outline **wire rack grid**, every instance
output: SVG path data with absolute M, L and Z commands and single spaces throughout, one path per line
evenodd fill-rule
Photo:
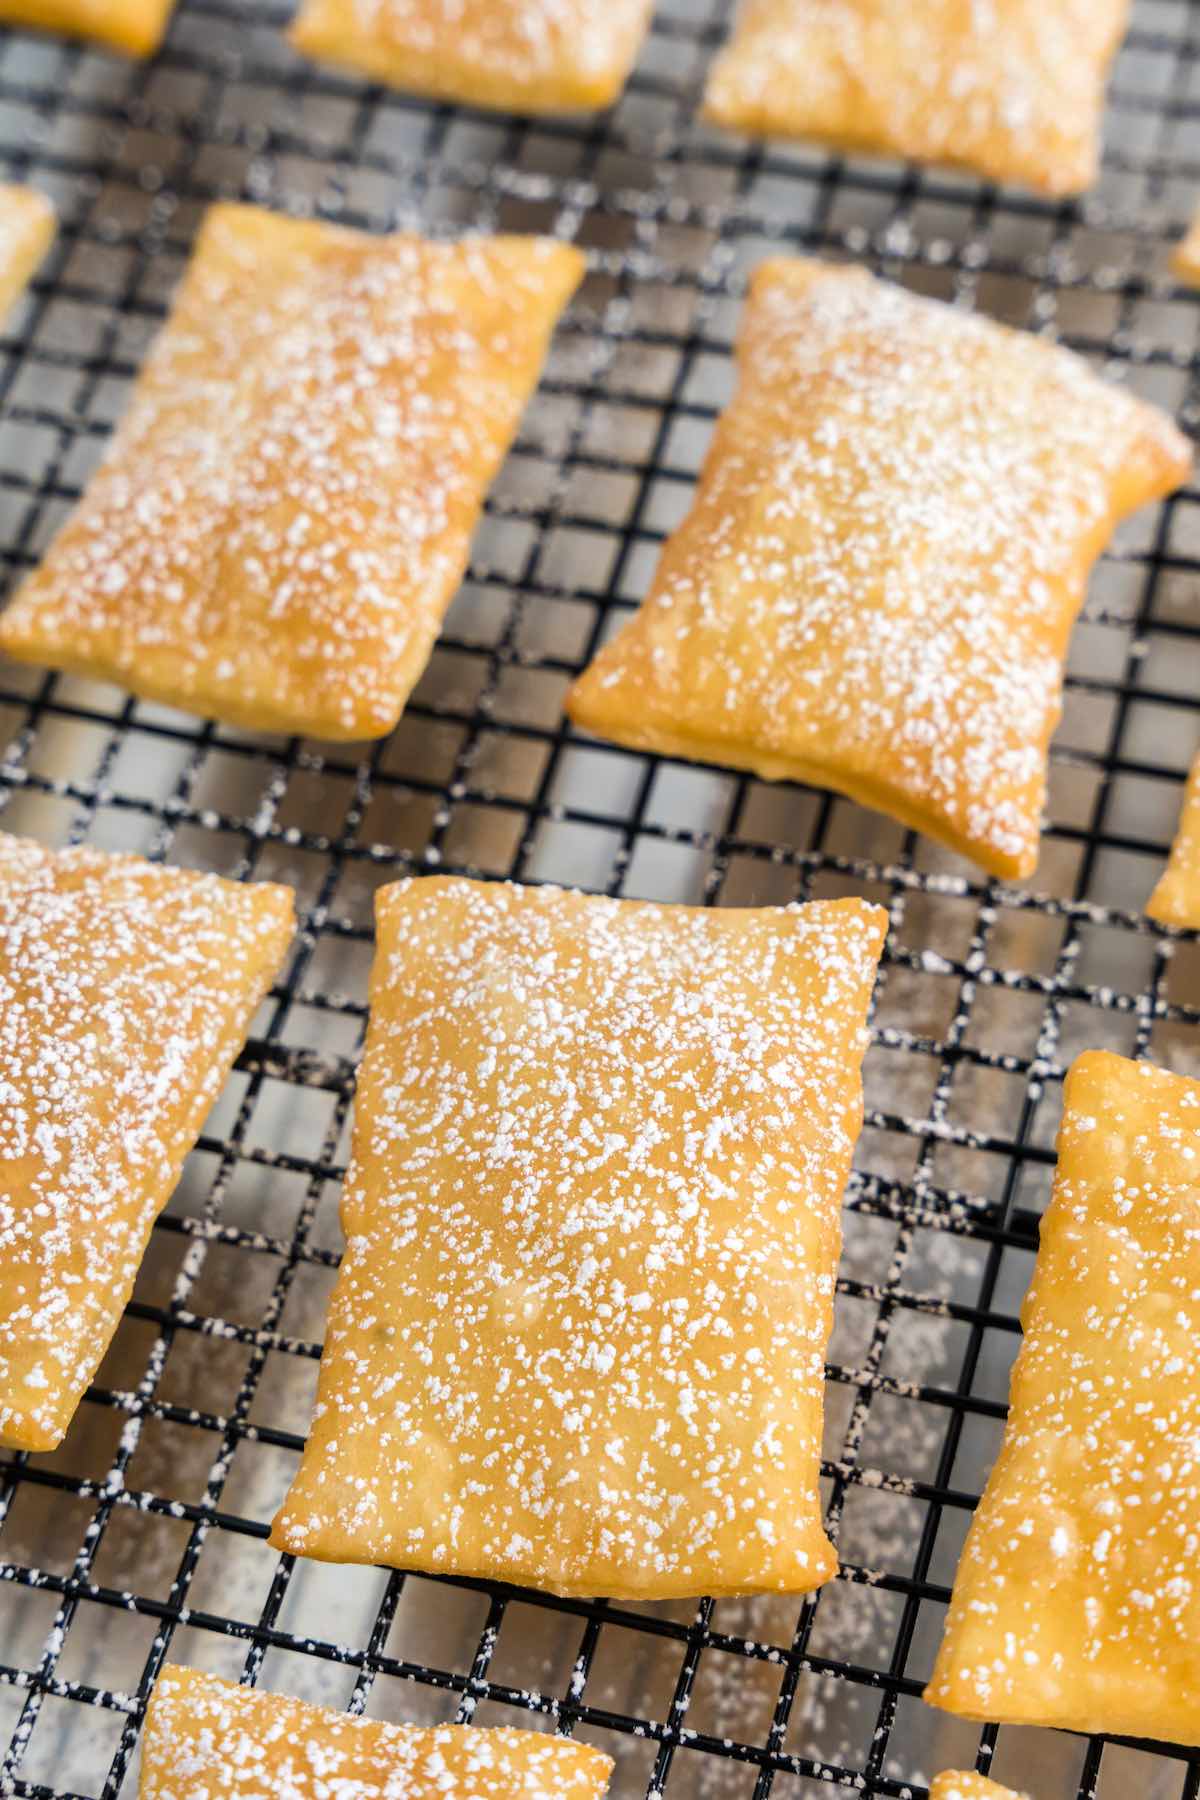
M 779 245 L 864 260 L 907 285 L 1061 337 L 1193 425 L 1200 416 L 1200 300 L 1171 283 L 1167 256 L 1200 191 L 1200 8 L 1186 0 L 1138 0 L 1112 86 L 1103 182 L 1087 202 L 1056 205 L 941 174 L 723 138 L 694 123 L 704 67 L 728 25 L 726 0 L 665 0 L 628 93 L 612 114 L 587 122 L 498 118 L 391 95 L 303 64 L 284 47 L 285 0 L 182 0 L 162 54 L 136 68 L 66 43 L 0 33 L 0 154 L 6 174 L 47 188 L 63 216 L 57 248 L 0 345 L 0 553 L 11 581 L 39 556 L 101 450 L 208 201 L 232 195 L 372 227 L 547 229 L 587 248 L 591 271 L 482 524 L 469 577 L 405 720 L 384 744 L 336 749 L 227 731 L 76 679 L 0 669 L 0 796 L 4 827 L 295 884 L 303 912 L 299 943 L 155 1232 L 132 1304 L 67 1440 L 55 1455 L 0 1459 L 0 1791 L 42 1800 L 133 1794 L 144 1700 L 168 1657 L 386 1718 L 516 1723 L 579 1733 L 617 1758 L 614 1792 L 712 1799 L 920 1794 L 937 1767 L 971 1761 L 1040 1795 L 1197 1800 L 1200 1762 L 1177 1750 L 961 1724 L 920 1705 L 962 1536 L 1002 1425 L 1007 1375 L 1049 1178 L 1063 1067 L 1081 1047 L 1105 1045 L 1200 1074 L 1200 958 L 1193 940 L 1149 926 L 1139 912 L 1164 857 L 1200 725 L 1197 489 L 1134 521 L 1100 569 L 1074 641 L 1040 872 L 1025 887 L 1002 887 L 899 827 L 831 796 L 610 750 L 571 733 L 560 713 L 567 682 L 643 591 L 663 536 L 681 515 L 716 411 L 730 389 L 730 341 L 746 269 Z M 436 868 L 667 899 L 736 905 L 852 891 L 881 899 L 892 919 L 867 1065 L 867 1122 L 849 1195 L 829 1374 L 824 1484 L 842 1575 L 817 1596 L 645 1606 L 563 1601 L 487 1585 L 298 1563 L 266 1549 L 267 1522 L 298 1460 L 338 1249 L 336 1205 L 369 965 L 373 890 L 404 871 Z

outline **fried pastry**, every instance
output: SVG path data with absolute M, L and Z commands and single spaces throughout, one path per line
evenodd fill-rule
M 929 1800 L 1029 1800 L 1028 1796 L 1001 1785 L 976 1772 L 948 1771 L 935 1777 L 929 1792 Z
M 1200 214 L 1198 214 L 1185 235 L 1176 247 L 1172 257 L 1172 271 L 1184 282 L 1191 285 L 1200 285 Z
M 37 190 L 17 185 L 0 185 L 0 318 L 4 315 L 24 291 L 53 241 L 56 229 L 55 212 L 49 200 Z
M 1200 1597 L 1194 1575 L 1200 1532 L 1200 1383 L 1195 1350 L 1200 1313 L 1200 1083 L 1104 1052 L 1078 1058 L 1067 1078 L 1054 1189 L 1022 1318 L 1025 1337 L 1012 1374 L 1008 1423 L 999 1455 L 967 1537 L 927 1701 L 965 1717 L 1200 1744 Z
M 1146 907 L 1147 916 L 1160 923 L 1190 929 L 1200 929 L 1200 756 L 1192 765 L 1186 787 L 1179 823 L 1166 868 L 1159 880 Z
M 553 326 L 583 272 L 580 252 L 549 240 L 504 237 L 435 244 L 407 234 L 382 238 L 242 206 L 220 205 L 210 211 L 169 321 L 149 356 L 114 444 L 79 505 L 0 623 L 0 646 L 12 656 L 124 684 L 140 695 L 246 727 L 340 739 L 380 737 L 393 727 L 421 670 L 464 569 L 482 498 L 509 445 L 536 381 Z
M 831 787 L 937 838 L 1001 876 L 1026 877 L 1036 866 L 1048 742 L 1059 717 L 1065 645 L 1093 562 L 1120 517 L 1181 483 L 1191 465 L 1188 444 L 1163 414 L 1094 376 L 1082 360 L 1040 339 L 913 295 L 858 270 L 780 258 L 756 271 L 738 343 L 739 390 L 718 424 L 691 512 L 667 543 L 645 605 L 581 676 L 567 702 L 574 723 L 625 745 Z
M 536 113 L 588 110 L 609 106 L 621 93 L 648 27 L 653 0 L 305 0 L 289 35 L 297 50 L 408 91 L 487 108 Z
M 297 1477 L 272 1528 L 276 1547 L 320 1558 L 489 1577 L 570 1594 L 642 1597 L 813 1589 L 837 1570 L 822 1524 L 818 1484 L 824 1365 L 840 1240 L 840 1201 L 861 1119 L 864 1022 L 887 917 L 857 899 L 753 911 L 688 908 L 440 878 L 400 882 L 379 893 L 368 1043 L 357 1093 L 354 1148 L 341 1207 L 347 1247 L 331 1306 L 314 1421 Z
M 80 848 L 53 853 L 29 841 L 0 835 L 0 1228 L 0 1444 L 36 1452 L 59 1443 L 118 1323 L 151 1231 L 284 956 L 294 926 L 291 890 L 277 885 L 251 885 Z
M 165 33 L 174 0 L 0 0 L 0 23 L 11 23 L 92 39 L 103 45 L 136 57 L 149 56 L 157 49 Z
M 712 122 L 743 132 L 810 138 L 837 148 L 956 166 L 998 182 L 1020 184 L 1051 196 L 1081 193 L 1095 181 L 1107 73 L 1126 26 L 1127 0 L 920 0 L 746 0 L 731 41 L 712 66 L 703 111 Z
M 156 1681 L 146 1712 L 139 1800 L 334 1800 L 551 1800 L 602 1800 L 612 1769 L 612 1760 L 598 1749 L 544 1732 L 468 1726 L 416 1727 L 343 1714 L 284 1695 L 252 1689 L 186 1667 L 169 1666 Z

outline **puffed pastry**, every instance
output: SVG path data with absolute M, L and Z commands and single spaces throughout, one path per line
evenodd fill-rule
M 439 244 L 406 234 L 381 237 L 238 205 L 211 208 L 166 327 L 148 356 L 123 424 L 79 505 L 0 621 L 0 646 L 11 656 L 123 684 L 142 696 L 249 728 L 348 740 L 381 736 L 395 726 L 463 573 L 480 507 L 536 382 L 555 322 L 583 272 L 581 253 L 551 240 L 502 236 Z
M 150 1696 L 144 1728 L 139 1800 L 381 1800 L 602 1800 L 613 1767 L 611 1759 L 599 1750 L 550 1733 L 514 1729 L 448 1725 L 426 1728 L 346 1715 L 281 1694 L 254 1689 L 174 1664 L 161 1673 Z
M 1036 868 L 1049 739 L 1059 718 L 1066 644 L 1093 562 L 1121 517 L 1182 483 L 1191 465 L 1190 446 L 1163 413 L 1096 377 L 1081 359 L 1039 338 L 911 294 L 857 269 L 779 258 L 756 270 L 737 344 L 738 391 L 717 426 L 692 509 L 666 545 L 645 604 L 576 682 L 566 705 L 574 723 L 620 744 L 833 788 L 927 833 L 1003 877 L 1027 877 Z
M 1196 758 L 1190 771 L 1176 834 L 1166 868 L 1159 880 L 1146 907 L 1147 916 L 1160 923 L 1190 929 L 1200 929 L 1200 758 Z
M 538 113 L 592 110 L 610 105 L 621 93 L 648 27 L 653 0 L 305 0 L 289 35 L 298 50 L 408 91 L 487 108 Z
M 929 1800 L 1029 1800 L 1029 1796 L 1011 1789 L 975 1772 L 948 1771 L 936 1776 L 929 1790 Z
M 91 39 L 105 46 L 135 57 L 149 56 L 157 49 L 165 33 L 175 0 L 0 0 L 0 23 L 12 23 Z
M 1185 283 L 1191 285 L 1200 285 L 1200 214 L 1197 214 L 1186 234 L 1177 245 L 1172 257 L 1172 271 Z
M 1200 1083 L 1107 1053 L 1079 1057 L 1067 1078 L 1055 1181 L 1022 1319 L 1024 1338 L 1012 1375 L 1008 1421 L 1001 1449 L 969 1531 L 926 1701 L 969 1718 L 1124 1735 L 1194 1745 L 1200 1743 L 1200 1596 L 1195 1577 L 1200 1528 L 1200 1380 L 1195 1349 L 1200 1323 Z
M 4 316 L 26 288 L 53 241 L 56 229 L 55 211 L 49 200 L 37 190 L 17 185 L 0 185 L 0 320 Z
M 313 1425 L 296 1479 L 272 1527 L 273 1545 L 306 1556 L 499 1579 L 567 1594 L 645 1597 L 814 1589 L 837 1570 L 822 1524 L 819 1485 L 824 1359 L 831 1322 L 842 1193 L 861 1120 L 865 1020 L 887 916 L 858 899 L 752 911 L 687 908 L 436 877 L 398 883 L 379 893 L 370 1023 L 342 1213 L 347 1245 L 330 1311 Z
M 707 119 L 738 131 L 815 139 L 840 149 L 956 166 L 998 182 L 1019 184 L 1051 196 L 1081 193 L 1098 174 L 1099 140 L 1108 70 L 1126 28 L 1129 0 L 919 0 L 745 0 L 731 41 L 713 64 L 703 108 Z
M 0 835 L 0 1287 L 0 1445 L 31 1451 L 51 1450 L 61 1439 L 119 1321 L 151 1231 L 285 954 L 294 927 L 291 890 L 268 884 L 249 885 L 82 848 L 53 852 L 26 840 Z

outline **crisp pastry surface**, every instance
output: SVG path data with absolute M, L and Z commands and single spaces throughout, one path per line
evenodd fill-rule
M 842 1193 L 861 1119 L 864 1024 L 886 917 L 857 899 L 757 911 L 675 907 L 457 880 L 418 879 L 381 892 L 370 1023 L 342 1214 L 347 1246 L 330 1313 L 314 1422 L 297 1478 L 273 1526 L 275 1546 L 316 1557 L 488 1576 L 561 1592 L 639 1597 L 814 1588 L 836 1571 L 836 1559 L 822 1528 L 818 1482 L 825 1351 L 830 1328 Z
M 580 252 L 545 239 L 480 237 L 446 245 L 407 235 L 379 237 L 230 204 L 211 209 L 166 328 L 151 351 L 113 445 L 78 507 L 0 622 L 0 646 L 16 657 L 123 683 L 139 694 L 247 727 L 346 739 L 380 736 L 395 726 L 463 572 L 484 493 L 512 440 L 559 314 L 583 273 Z
M 1160 878 L 1146 907 L 1147 915 L 1160 923 L 1191 929 L 1200 929 L 1200 756 L 1192 765 L 1187 783 L 1178 826 L 1166 869 Z
M 936 1776 L 929 1791 L 929 1800 L 1029 1800 L 1027 1796 L 1000 1784 L 976 1772 L 948 1771 Z
M 401 88 L 478 106 L 534 112 L 588 110 L 610 105 L 621 92 L 649 24 L 653 0 L 305 0 L 290 34 L 293 44 L 304 53 L 345 66 Z
M 186 1667 L 170 1666 L 161 1674 L 150 1696 L 144 1730 L 139 1800 L 405 1800 L 601 1800 L 612 1769 L 611 1759 L 595 1748 L 543 1732 L 467 1726 L 415 1727 L 342 1714 L 283 1695 L 251 1689 Z
M 1012 1376 L 1008 1422 L 1002 1448 L 971 1526 L 957 1573 L 943 1641 L 925 1700 L 967 1717 L 1200 1744 L 1200 1595 L 1195 1578 L 1200 1526 L 1200 1377 L 1195 1350 L 1200 1323 L 1200 1083 L 1104 1052 L 1079 1058 L 1068 1075 L 1053 1197 L 1044 1218 L 1034 1277 L 1023 1310 L 1024 1340 Z
M 705 116 L 734 130 L 818 139 L 836 147 L 963 167 L 994 181 L 1016 183 L 1053 195 L 1082 192 L 1096 179 L 1106 74 L 1127 24 L 1127 0 L 919 0 L 745 0 L 731 42 L 714 62 L 705 96 Z
M 43 1451 L 59 1442 L 106 1349 L 129 1294 L 151 1230 L 284 955 L 294 926 L 291 890 L 267 884 L 247 885 L 84 849 L 52 852 L 28 841 L 0 835 L 0 1352 L 0 1445 Z
M 48 199 L 36 190 L 18 185 L 0 185 L 0 321 L 24 291 L 55 237 L 56 223 L 54 208 Z
M 1200 285 L 1200 214 L 1198 214 L 1185 235 L 1176 247 L 1172 259 L 1172 269 L 1181 280 L 1192 285 Z
M 0 23 L 12 23 L 89 38 L 132 56 L 147 56 L 155 51 L 163 38 L 175 0 L 0 0 Z
M 1181 483 L 1192 462 L 1187 442 L 1164 415 L 1095 376 L 1081 359 L 1032 336 L 912 295 L 858 270 L 780 258 L 757 270 L 738 341 L 739 390 L 717 426 L 692 510 L 666 545 L 646 603 L 575 684 L 567 708 L 575 723 L 620 743 L 833 787 L 937 837 L 1003 877 L 1026 877 L 1036 866 L 1048 742 L 1060 714 L 1064 652 L 1092 563 L 1120 517 Z

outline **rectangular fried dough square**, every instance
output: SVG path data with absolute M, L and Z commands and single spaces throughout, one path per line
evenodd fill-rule
M 281 1694 L 256 1690 L 181 1666 L 170 1666 L 160 1675 L 151 1694 L 144 1726 L 139 1800 L 377 1800 L 602 1800 L 613 1765 L 611 1759 L 595 1748 L 544 1732 L 448 1725 L 426 1728 L 346 1715 Z
M 948 1771 L 935 1777 L 929 1791 L 929 1800 L 1029 1800 L 1028 1796 L 1001 1785 L 976 1772 Z
M 1126 28 L 1127 0 L 885 0 L 744 0 L 731 41 L 713 62 L 703 109 L 708 120 L 739 131 L 816 139 L 836 148 L 961 167 L 997 182 L 1019 184 L 1050 195 L 1077 194 L 1092 185 L 1098 173 L 1100 127 L 1108 69 Z
M 621 93 L 649 23 L 653 0 L 369 0 L 305 0 L 289 35 L 296 49 L 406 90 L 482 107 L 536 113 L 597 109 L 611 104 Z
M 1200 212 L 1193 219 L 1189 228 L 1174 250 L 1171 266 L 1173 271 L 1182 282 L 1191 285 L 1200 285 Z
M 15 657 L 119 683 L 146 697 L 246 727 L 338 739 L 379 737 L 395 726 L 462 576 L 485 491 L 506 453 L 538 376 L 555 322 L 582 275 L 581 253 L 549 240 L 503 236 L 437 244 L 405 233 L 383 238 L 234 204 L 210 209 L 167 324 L 149 353 L 122 425 L 79 505 L 0 621 L 0 647 Z
M 1147 916 L 1160 923 L 1188 929 L 1200 929 L 1200 758 L 1196 758 L 1189 773 L 1179 820 L 1167 866 L 1155 887 L 1146 908 Z
M 135 57 L 149 56 L 157 49 L 165 33 L 175 0 L 0 0 L 0 22 L 15 24 L 92 39 L 108 47 Z
M 55 212 L 49 200 L 37 190 L 17 185 L 0 185 L 0 321 L 26 288 L 54 239 L 56 228 Z
M 341 1203 L 347 1247 L 331 1306 L 314 1421 L 298 1474 L 272 1529 L 276 1547 L 320 1558 L 496 1578 L 564 1593 L 644 1597 L 814 1588 L 834 1573 L 837 1561 L 822 1528 L 818 1486 L 824 1368 L 840 1239 L 840 1201 L 861 1119 L 865 1018 L 887 917 L 857 899 L 753 911 L 686 908 L 452 879 L 419 879 L 380 892 L 368 1042 L 358 1091 L 352 1163 Z
M 859 269 L 777 258 L 755 272 L 737 343 L 738 392 L 719 420 L 691 511 L 666 544 L 645 603 L 574 685 L 566 707 L 575 724 L 620 744 L 830 787 L 928 833 L 1002 877 L 1027 877 L 1036 867 L 1049 740 L 1060 715 L 1065 650 L 1093 562 L 1121 517 L 1182 483 L 1191 465 L 1190 447 L 1166 416 L 1093 373 L 1080 358 L 1045 341 L 906 292 Z
M 1200 1597 L 1195 1576 L 1200 1534 L 1200 1379 L 1195 1351 L 1200 1319 L 1200 1083 L 1104 1052 L 1078 1058 L 1067 1078 L 1056 1175 L 1033 1278 L 1022 1312 L 1023 1343 L 1012 1374 L 1007 1430 L 958 1566 L 944 1636 L 925 1700 L 965 1717 L 1200 1744 Z
M 56 852 L 0 834 L 0 1423 L 0 1445 L 39 1452 L 58 1444 L 102 1358 L 129 1295 L 151 1230 L 286 952 L 294 928 L 291 890 L 270 884 L 248 885 L 83 848 Z

